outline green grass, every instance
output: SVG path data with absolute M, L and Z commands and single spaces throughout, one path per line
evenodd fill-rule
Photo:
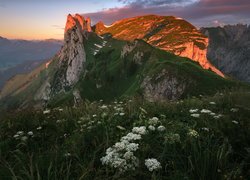
M 140 99 L 134 99 L 120 103 L 112 102 L 103 107 L 104 102 L 86 102 L 75 108 L 68 106 L 52 109 L 50 113 L 46 114 L 39 110 L 26 110 L 12 114 L 8 113 L 1 116 L 0 133 L 0 179 L 158 179 L 242 179 L 246 179 L 250 176 L 249 167 L 250 154 L 249 149 L 250 126 L 249 119 L 250 115 L 249 102 L 250 94 L 244 91 L 238 92 L 230 92 L 224 91 L 213 96 L 188 98 L 182 101 L 167 103 L 149 103 Z M 139 160 L 139 165 L 136 169 L 122 173 L 117 169 L 101 163 L 100 158 L 104 156 L 107 148 L 112 146 L 136 126 L 146 126 L 148 132 L 138 142 L 140 147 L 134 154 Z M 146 158 L 156 158 L 161 164 L 162 168 L 156 171 L 150 172 L 143 163 Z M 159 117 L 159 122 L 155 127 L 162 125 L 167 129 L 161 132 L 157 131 L 149 131 L 148 126 L 152 117 Z M 191 117 L 189 109 L 199 109 L 200 118 Z M 201 113 L 201 109 L 210 109 L 215 115 Z M 198 134 L 197 138 L 189 135 L 190 130 L 195 130 Z M 12 137 L 19 131 L 24 131 L 18 138 Z M 213 117 L 219 114 L 223 114 L 218 120 Z M 33 131 L 33 136 L 26 135 L 29 131 Z M 125 112 L 124 117 L 116 113 Z M 236 112 L 232 112 L 232 108 L 236 108 Z M 116 111 L 114 107 L 122 108 Z M 215 101 L 215 105 L 209 103 Z M 26 140 L 21 139 L 25 136 Z

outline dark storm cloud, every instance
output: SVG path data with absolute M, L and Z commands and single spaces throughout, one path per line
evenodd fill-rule
M 91 17 L 94 22 L 101 20 L 109 24 L 117 20 L 125 18 L 130 17 L 141 15 L 149 14 L 166 15 L 164 16 L 172 15 L 180 17 L 186 19 L 192 23 L 197 26 L 209 26 L 219 24 L 213 22 L 220 22 L 220 24 L 227 23 L 225 24 L 246 23 L 250 23 L 250 1 L 248 0 L 190 0 L 140 0 L 119 0 L 124 3 L 124 7 L 118 8 L 113 8 L 105 10 L 99 12 L 84 14 L 87 16 Z

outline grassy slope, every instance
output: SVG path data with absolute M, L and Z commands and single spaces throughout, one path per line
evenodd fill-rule
M 250 176 L 249 167 L 250 126 L 249 121 L 250 111 L 249 92 L 224 92 L 211 97 L 198 98 L 194 97 L 179 102 L 160 104 L 150 104 L 146 102 L 134 99 L 120 104 L 113 102 L 106 109 L 101 102 L 86 103 L 77 108 L 68 107 L 54 109 L 48 114 L 44 114 L 40 111 L 29 110 L 2 116 L 0 127 L 0 179 L 9 179 L 18 177 L 22 179 L 128 179 L 199 179 L 203 180 L 228 179 L 246 179 Z M 166 126 L 166 130 L 162 132 L 150 131 L 139 140 L 139 148 L 134 154 L 139 160 L 139 167 L 134 171 L 128 171 L 122 174 L 115 168 L 101 164 L 100 158 L 104 156 L 107 148 L 115 144 L 135 126 L 148 126 L 150 117 L 159 117 L 160 121 L 156 127 L 160 125 Z M 148 171 L 143 162 L 148 158 L 155 158 L 161 163 L 162 169 L 152 172 Z M 189 110 L 199 108 L 200 118 L 191 118 Z M 203 108 L 213 111 L 215 115 L 200 113 Z M 197 131 L 198 137 L 189 134 L 190 130 Z M 12 137 L 19 131 L 24 131 L 18 138 Z M 117 112 L 125 112 L 124 116 L 116 115 Z M 218 120 L 213 117 L 219 114 L 223 114 Z M 33 131 L 33 136 L 26 135 L 29 131 Z M 215 101 L 215 105 L 208 103 Z M 232 108 L 237 109 L 232 113 Z M 114 109 L 119 107 L 119 111 Z M 93 117 L 94 113 L 98 117 Z
M 197 63 L 188 60 L 188 59 L 176 56 L 172 54 L 153 47 L 141 40 L 139 40 L 135 49 L 128 54 L 125 58 L 121 58 L 121 51 L 126 42 L 117 40 L 107 37 L 104 39 L 99 38 L 94 34 L 91 35 L 85 45 L 88 60 L 86 65 L 88 72 L 86 75 L 76 86 L 80 91 L 82 97 L 91 101 L 102 99 L 107 100 L 112 100 L 116 98 L 125 97 L 132 95 L 140 95 L 140 84 L 144 77 L 157 75 L 162 69 L 166 69 L 176 76 L 187 77 L 187 79 L 194 81 L 193 86 L 189 88 L 188 92 L 185 94 L 188 96 L 203 94 L 212 94 L 219 90 L 243 85 L 235 81 L 224 79 L 207 70 L 202 69 Z M 141 61 L 141 65 L 136 64 L 133 60 L 134 56 L 137 52 L 143 52 L 144 54 Z M 103 41 L 107 41 L 107 45 L 100 49 L 97 54 L 93 54 L 97 48 L 94 44 L 102 45 Z M 59 101 L 53 101 L 53 105 L 60 105 L 64 99 L 60 99 Z M 96 85 L 102 85 L 98 89 Z M 72 96 L 68 95 L 69 99 Z

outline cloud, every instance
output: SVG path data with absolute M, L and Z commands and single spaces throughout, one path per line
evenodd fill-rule
M 163 15 L 165 16 L 172 15 L 186 19 L 192 23 L 197 26 L 210 26 L 215 24 L 211 22 L 216 20 L 224 23 L 231 24 L 239 23 L 239 20 L 243 22 L 250 23 L 249 16 L 250 18 L 250 1 L 248 0 L 190 0 L 127 0 L 119 0 L 125 5 L 120 8 L 112 8 L 105 10 L 97 12 L 92 13 L 84 14 L 85 16 L 89 16 L 95 23 L 101 20 L 105 23 L 109 24 L 117 20 L 121 19 L 140 15 L 151 14 Z

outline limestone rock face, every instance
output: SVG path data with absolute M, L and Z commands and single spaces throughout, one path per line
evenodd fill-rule
M 86 55 L 84 47 L 84 42 L 87 38 L 89 29 L 88 26 L 89 21 L 87 21 L 80 15 L 76 14 L 75 16 L 69 15 L 68 14 L 66 26 L 65 24 L 64 44 L 61 50 L 58 55 L 58 60 L 55 64 L 54 70 L 55 72 L 53 76 L 49 76 L 48 78 L 37 92 L 36 99 L 42 99 L 46 101 L 55 95 L 61 92 L 65 92 L 76 84 L 82 75 L 84 74 L 85 70 Z
M 209 41 L 207 57 L 212 60 L 212 63 L 217 67 L 224 73 L 228 75 L 243 81 L 250 82 L 250 26 L 244 25 L 229 25 L 222 27 L 206 28 L 202 28 L 202 32 L 209 37 Z
M 184 93 L 188 87 L 192 82 L 189 80 L 183 78 L 179 78 L 172 74 L 167 71 L 168 70 L 163 69 L 159 74 L 154 77 L 151 77 L 147 76 L 143 81 L 141 85 L 141 87 L 143 90 L 143 95 L 148 101 L 153 102 L 161 102 L 180 99 L 180 98 Z

